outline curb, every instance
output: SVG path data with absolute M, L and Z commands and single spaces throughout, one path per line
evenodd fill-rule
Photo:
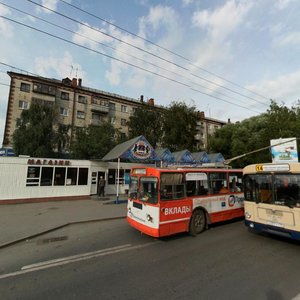
M 8 242 L 4 243 L 0 245 L 0 249 L 1 249 L 17 244 L 17 243 L 25 241 L 54 231 L 71 225 L 82 224 L 95 222 L 108 221 L 122 219 L 127 217 L 125 216 L 118 216 L 120 217 L 103 218 L 99 219 L 95 219 L 78 221 L 71 222 L 60 225 L 34 234 L 24 237 Z

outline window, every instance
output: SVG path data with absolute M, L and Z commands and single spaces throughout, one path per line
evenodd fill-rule
M 67 171 L 67 178 L 66 185 L 76 185 L 77 183 L 77 177 L 78 169 L 76 168 L 68 168 Z
M 61 99 L 64 100 L 69 100 L 69 93 L 65 92 L 61 92 Z
M 111 124 L 115 124 L 116 118 L 115 117 L 111 117 Z
M 87 102 L 87 98 L 85 96 L 79 95 L 78 98 L 78 102 L 81 103 L 86 104 Z
M 68 109 L 63 107 L 60 107 L 60 115 L 64 116 L 68 116 Z
M 55 103 L 55 101 L 48 101 L 40 98 L 32 97 L 32 103 L 35 103 L 48 106 L 53 106 Z
M 22 109 L 28 109 L 29 107 L 28 102 L 27 101 L 19 100 L 19 108 Z
M 285 205 L 289 207 L 300 207 L 300 178 L 299 174 L 275 174 L 274 177 L 274 198 L 273 203 L 277 205 Z
M 121 119 L 121 124 L 122 126 L 126 126 L 126 119 Z
M 93 113 L 92 114 L 92 119 L 95 120 L 102 120 L 103 118 L 101 114 Z
M 79 172 L 78 185 L 87 185 L 88 181 L 88 168 L 79 168 Z
M 227 175 L 227 173 L 221 172 L 211 172 L 213 173 L 209 173 L 209 194 L 216 194 L 221 193 L 228 192 Z
M 39 185 L 40 167 L 28 167 L 27 174 L 26 186 L 37 186 Z
M 30 92 L 30 84 L 29 84 L 22 82 L 20 88 L 20 90 L 26 92 Z
M 140 182 L 139 194 L 139 198 L 143 201 L 145 201 L 149 203 L 156 204 L 158 200 L 157 195 L 158 197 L 158 182 L 157 178 L 145 177 L 141 177 Z
M 81 168 L 71 167 L 57 166 L 53 167 L 51 166 L 35 167 L 29 166 L 27 172 L 26 186 L 52 186 L 87 185 L 88 183 L 88 168 Z
M 229 173 L 229 187 L 231 192 L 241 192 L 243 191 L 242 178 L 242 173 Z
M 121 112 L 127 112 L 127 107 L 125 105 L 121 105 Z
M 114 185 L 116 181 L 116 170 L 114 169 L 109 169 L 108 172 L 108 184 L 112 184 Z
M 57 186 L 61 186 L 65 185 L 65 178 L 66 168 L 64 167 L 57 167 L 55 168 L 54 185 Z
M 44 84 L 38 83 L 34 83 L 33 86 L 33 91 L 38 93 L 47 94 L 55 96 L 56 92 L 56 87 Z
M 85 119 L 85 112 L 81 111 L 77 111 L 77 118 L 84 119 Z
M 184 196 L 184 191 L 183 174 L 181 173 L 162 173 L 161 176 L 161 190 L 160 192 L 161 196 L 161 200 L 182 199 Z
M 113 103 L 109 102 L 109 109 L 113 111 L 115 111 L 116 110 L 115 103 Z
M 190 173 L 186 173 L 186 188 L 187 196 L 206 195 L 208 192 L 208 181 L 207 174 L 203 172 L 192 172 Z
M 41 182 L 40 186 L 50 186 L 52 185 L 53 175 L 53 167 L 42 167 Z
M 134 176 L 130 177 L 129 190 L 129 197 L 135 199 L 137 198 L 138 184 L 138 177 L 132 177 Z

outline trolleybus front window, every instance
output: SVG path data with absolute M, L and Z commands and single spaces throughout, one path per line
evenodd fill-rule
M 300 199 L 299 195 L 300 189 L 299 190 L 300 184 L 300 175 L 284 174 L 276 174 L 274 177 L 274 183 L 275 195 L 274 204 L 281 205 L 285 205 L 291 207 L 300 207 Z
M 138 190 L 139 192 L 139 196 L 140 200 L 144 201 L 148 203 L 155 204 L 158 202 L 158 182 L 157 178 L 151 177 L 141 177 L 140 180 L 140 185 Z
M 129 192 L 129 198 L 136 199 L 137 199 L 138 183 L 138 177 L 130 177 Z
M 249 201 L 268 203 L 272 203 L 272 178 L 271 174 L 261 174 L 257 175 L 246 175 L 244 179 L 244 185 L 245 199 Z

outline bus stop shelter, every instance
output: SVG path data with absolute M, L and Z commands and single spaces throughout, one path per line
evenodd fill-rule
M 118 161 L 117 174 L 117 203 L 119 196 L 119 181 L 120 163 L 121 161 L 128 162 L 143 163 L 148 164 L 152 164 L 160 160 L 156 154 L 153 148 L 147 140 L 143 135 L 134 138 L 129 140 L 116 146 L 108 153 L 101 159 L 104 161 Z

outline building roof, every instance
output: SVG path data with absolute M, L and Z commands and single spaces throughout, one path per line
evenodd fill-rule
M 131 139 L 114 147 L 114 148 L 101 159 L 104 161 L 115 161 L 119 159 L 123 161 L 140 162 L 149 162 L 160 161 L 156 154 L 153 148 L 149 143 L 144 136 L 141 136 Z
M 175 152 L 172 153 L 175 158 L 175 162 L 178 163 L 186 163 L 190 164 L 191 163 L 195 163 L 195 161 L 193 157 L 192 156 L 190 151 L 186 149 L 181 151 Z
M 224 161 L 225 160 L 222 154 L 220 153 L 215 153 L 211 154 L 208 154 L 209 157 L 211 161 L 211 163 L 219 163 Z
M 155 149 L 155 152 L 159 159 L 164 162 L 169 163 L 173 163 L 175 162 L 175 158 L 174 156 L 168 148 L 164 148 L 162 149 Z
M 194 158 L 195 162 L 200 163 L 210 163 L 211 161 L 209 155 L 204 151 L 200 152 L 197 152 L 191 153 L 192 157 Z

